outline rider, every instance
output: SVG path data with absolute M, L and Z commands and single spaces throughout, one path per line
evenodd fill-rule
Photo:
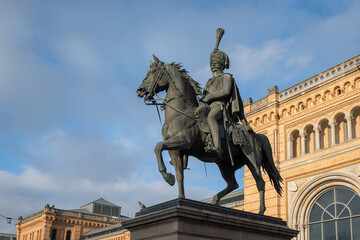
M 229 67 L 229 58 L 227 54 L 217 48 L 224 33 L 224 29 L 217 29 L 216 34 L 216 42 L 215 47 L 210 56 L 210 66 L 213 76 L 213 77 L 209 79 L 205 86 L 202 101 L 210 105 L 210 110 L 207 119 L 213 141 L 213 148 L 211 151 L 221 157 L 221 146 L 220 131 L 218 122 L 223 116 L 223 110 L 229 103 L 231 116 L 236 122 L 240 121 L 250 132 L 251 129 L 245 117 L 243 109 L 243 104 L 237 86 L 233 77 L 231 74 L 222 72 Z

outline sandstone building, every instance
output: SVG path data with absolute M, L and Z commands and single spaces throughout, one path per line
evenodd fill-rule
M 360 239 L 360 109 L 360 55 L 350 59 L 293 86 L 280 92 L 276 86 L 268 90 L 268 95 L 255 103 L 248 99 L 245 105 L 245 111 L 250 124 L 256 132 L 267 135 L 272 145 L 274 160 L 284 180 L 284 193 L 282 197 L 278 196 L 268 180 L 266 186 L 266 200 L 267 210 L 264 214 L 279 217 L 288 222 L 289 227 L 300 230 L 299 239 Z M 255 182 L 252 177 L 250 172 L 246 167 L 244 177 L 244 211 L 257 212 L 259 207 L 259 197 Z
M 64 210 L 55 208 L 55 206 L 51 207 L 49 205 L 45 205 L 44 209 L 36 213 L 24 218 L 20 217 L 17 225 L 16 226 L 18 240 L 79 240 L 80 236 L 88 232 L 88 231 L 100 228 L 104 228 L 117 223 L 120 223 L 127 218 L 121 215 L 121 208 L 113 203 L 109 202 L 102 198 L 97 200 L 83 206 L 79 209 L 71 210 Z
M 16 236 L 15 234 L 1 233 L 0 234 L 0 240 L 16 240 Z

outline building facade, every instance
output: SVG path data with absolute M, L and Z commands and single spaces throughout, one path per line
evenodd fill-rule
M 284 180 L 284 193 L 282 197 L 278 196 L 265 173 L 266 185 L 266 215 L 279 217 L 288 222 L 289 227 L 300 230 L 298 239 L 360 239 L 360 109 L 360 54 L 323 72 L 280 92 L 276 86 L 268 90 L 268 95 L 255 103 L 248 99 L 244 106 L 248 121 L 256 132 L 265 134 L 271 142 L 275 164 L 278 168 Z M 245 167 L 244 182 L 244 211 L 258 212 L 259 206 L 258 190 L 249 170 Z
M 0 240 L 16 240 L 16 234 L 1 233 L 0 234 Z
M 127 218 L 122 216 L 121 215 L 121 208 L 118 206 L 101 198 L 100 199 L 85 205 L 79 209 L 67 210 L 58 209 L 53 206 L 45 205 L 44 209 L 36 213 L 24 218 L 20 217 L 16 226 L 18 240 L 79 240 L 82 235 L 92 230 L 103 228 L 122 222 Z

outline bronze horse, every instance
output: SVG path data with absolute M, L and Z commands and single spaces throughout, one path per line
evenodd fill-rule
M 213 204 L 218 204 L 220 199 L 232 191 L 238 188 L 238 184 L 235 177 L 235 172 L 246 164 L 250 170 L 256 182 L 260 197 L 260 205 L 259 214 L 264 214 L 266 209 L 264 197 L 265 183 L 261 174 L 261 166 L 268 173 L 269 177 L 277 192 L 281 195 L 282 191 L 281 183 L 282 179 L 273 162 L 271 146 L 266 136 L 262 134 L 258 134 L 254 133 L 257 140 L 257 146 L 260 150 L 260 156 L 257 156 L 256 163 L 249 160 L 243 152 L 240 146 L 233 144 L 230 140 L 229 147 L 224 149 L 223 157 L 208 153 L 204 150 L 205 146 L 206 133 L 201 131 L 195 115 L 195 111 L 199 105 L 199 95 L 201 95 L 201 90 L 199 84 L 190 77 L 185 70 L 181 68 L 180 64 L 174 63 L 169 64 L 162 62 L 154 56 L 154 60 L 150 65 L 150 69 L 145 78 L 137 90 L 138 97 L 144 98 L 145 103 L 150 104 L 161 104 L 165 110 L 165 121 L 162 128 L 162 134 L 164 141 L 157 143 L 155 149 L 158 165 L 158 169 L 164 178 L 170 185 L 174 185 L 175 179 L 173 175 L 167 172 L 162 155 L 162 151 L 168 150 L 173 165 L 175 169 L 179 192 L 179 198 L 185 198 L 183 178 L 184 178 L 184 170 L 187 166 L 188 156 L 193 156 L 204 162 L 212 162 L 217 164 L 223 178 L 227 182 L 227 187 L 215 195 L 212 200 Z M 166 96 L 163 100 L 156 94 L 162 91 L 166 91 Z M 224 139 L 223 140 L 222 146 L 228 146 Z M 230 159 L 231 155 L 234 160 L 233 164 Z M 157 103 L 160 99 L 163 103 Z M 231 152 L 230 156 L 228 148 Z

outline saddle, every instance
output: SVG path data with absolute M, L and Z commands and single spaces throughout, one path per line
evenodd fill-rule
M 259 154 L 260 149 L 258 149 L 259 145 L 257 142 L 256 135 L 254 132 L 250 132 L 248 127 L 241 123 L 237 122 L 236 123 L 230 115 L 227 107 L 225 107 L 223 111 L 223 118 L 218 121 L 220 130 L 220 135 L 221 139 L 225 139 L 232 142 L 235 146 L 236 145 L 240 146 L 244 154 L 248 157 L 250 161 L 255 161 L 255 152 Z M 197 121 L 200 131 L 206 134 L 205 145 L 205 151 L 210 152 L 213 148 L 213 144 L 212 137 L 210 132 L 210 128 L 207 121 L 207 116 L 211 108 L 206 104 L 201 102 L 195 112 L 195 117 Z

